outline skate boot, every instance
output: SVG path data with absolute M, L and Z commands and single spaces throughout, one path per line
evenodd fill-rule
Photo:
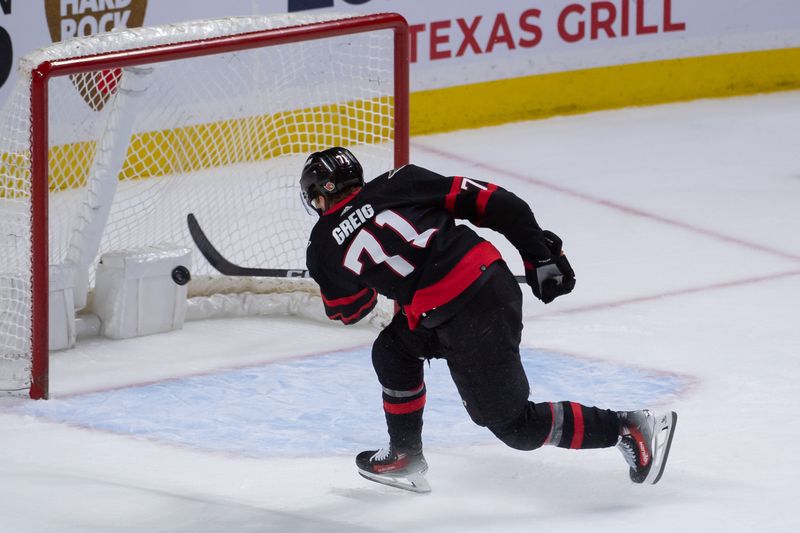
M 410 450 L 396 449 L 391 445 L 379 450 L 363 451 L 357 455 L 356 462 L 359 474 L 366 479 L 390 486 L 415 492 L 424 493 L 430 492 L 431 488 L 424 476 L 428 468 L 427 464 L 421 450 Z
M 647 410 L 618 412 L 620 420 L 620 436 L 617 444 L 630 468 L 630 477 L 633 482 L 640 483 L 654 484 L 659 481 L 665 468 L 673 437 L 677 419 L 677 414 L 671 411 L 656 415 Z

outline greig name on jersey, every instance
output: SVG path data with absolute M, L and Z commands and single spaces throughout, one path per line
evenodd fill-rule
M 333 229 L 332 234 L 337 244 L 342 245 L 349 236 L 364 223 L 375 215 L 374 209 L 371 204 L 365 204 L 357 209 L 349 215 Z

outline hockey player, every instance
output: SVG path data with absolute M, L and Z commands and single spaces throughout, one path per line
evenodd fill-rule
M 515 195 L 491 183 L 463 177 L 445 177 L 412 164 L 391 170 L 365 184 L 361 165 L 348 149 L 335 147 L 309 155 L 299 180 L 305 205 L 319 215 L 307 247 L 307 268 L 320 287 L 327 316 L 351 325 L 366 316 L 375 305 L 378 292 L 398 303 L 401 310 L 377 337 L 372 350 L 372 362 L 381 386 L 390 444 L 383 449 L 360 452 L 355 459 L 359 474 L 374 481 L 420 492 L 429 492 L 421 435 L 426 394 L 423 361 L 428 358 L 444 358 L 468 413 L 476 424 L 487 427 L 502 442 L 515 449 L 530 450 L 546 445 L 577 449 L 619 447 L 629 466 L 630 478 L 637 483 L 657 483 L 664 470 L 677 417 L 675 412 L 656 415 L 648 411 L 617 412 L 567 401 L 535 403 L 529 400 L 529 384 L 520 359 L 522 293 L 498 250 L 466 225 L 455 225 L 455 218 L 501 232 L 522 256 L 527 281 L 536 297 L 546 303 L 573 290 L 576 278 L 557 235 L 541 229 L 528 205 Z

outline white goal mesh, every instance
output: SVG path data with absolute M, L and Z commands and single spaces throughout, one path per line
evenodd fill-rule
M 33 272 L 39 259 L 32 243 L 35 224 L 46 224 L 49 245 L 45 261 L 50 265 L 68 265 L 74 273 L 76 307 L 81 308 L 92 287 L 97 260 L 101 253 L 171 243 L 193 249 L 191 294 L 210 294 L 227 285 L 194 247 L 186 225 L 186 214 L 194 213 L 210 239 L 230 261 L 245 266 L 292 269 L 305 269 L 305 244 L 313 221 L 300 206 L 297 179 L 305 157 L 312 151 L 336 145 L 349 147 L 361 161 L 369 179 L 403 160 L 396 143 L 395 29 L 381 22 L 375 30 L 360 21 L 366 17 L 287 15 L 281 16 L 235 18 L 120 31 L 55 44 L 22 58 L 18 85 L 2 113 L 0 149 L 0 391 L 28 391 L 34 362 L 31 331 L 35 315 L 32 294 L 48 287 L 37 287 Z M 31 134 L 36 112 L 31 101 L 32 74 L 40 65 L 84 56 L 105 58 L 102 69 L 51 77 L 47 86 L 47 185 L 49 209 L 46 218 L 38 210 L 32 186 L 31 154 L 38 150 Z M 232 36 L 276 34 L 297 27 L 315 29 L 329 26 L 346 28 L 339 33 L 309 34 L 279 43 L 269 39 L 234 50 L 211 46 Z M 178 59 L 162 60 L 178 43 L 210 43 Z M 126 62 L 125 50 L 140 54 L 134 66 Z

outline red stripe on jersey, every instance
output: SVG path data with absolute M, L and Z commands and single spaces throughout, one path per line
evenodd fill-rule
M 399 415 L 408 414 L 423 409 L 426 401 L 426 395 L 422 395 L 422 396 L 412 401 L 403 403 L 397 403 L 395 404 L 384 401 L 384 409 L 387 414 Z
M 496 189 L 497 191 L 497 186 L 493 184 L 487 184 L 487 189 L 479 191 L 476 202 L 477 216 L 482 219 L 485 215 L 486 210 L 486 206 L 491 196 Z
M 365 287 L 365 288 L 351 296 L 339 298 L 331 300 L 327 299 L 323 294 L 321 295 L 324 302 L 327 306 L 331 307 L 335 307 L 348 305 L 354 302 L 366 294 L 366 293 L 372 289 Z
M 328 215 L 336 212 L 341 209 L 355 197 L 359 193 L 361 189 L 360 188 L 354 192 L 338 202 L 332 206 L 327 210 L 322 215 Z
M 342 313 L 337 313 L 328 317 L 332 320 L 340 320 L 345 324 L 349 324 L 358 320 L 367 314 L 371 310 L 375 303 L 377 298 L 377 293 L 373 292 L 372 296 L 367 303 L 360 307 L 357 311 L 350 315 L 345 317 Z
M 584 429 L 584 421 L 582 412 L 582 408 L 579 403 L 569 402 L 573 413 L 574 423 L 574 431 L 571 443 L 569 448 L 576 449 L 580 449 L 583 442 L 585 427 Z
M 478 244 L 468 251 L 457 265 L 440 280 L 432 285 L 416 291 L 410 304 L 404 306 L 410 329 L 415 329 L 424 313 L 449 302 L 459 295 L 478 279 L 483 272 L 482 268 L 502 259 L 500 252 L 487 240 Z
M 445 199 L 445 208 L 449 213 L 454 213 L 455 207 L 456 199 L 460 191 L 463 178 L 459 176 L 455 176 L 452 181 L 451 188 L 448 194 Z

